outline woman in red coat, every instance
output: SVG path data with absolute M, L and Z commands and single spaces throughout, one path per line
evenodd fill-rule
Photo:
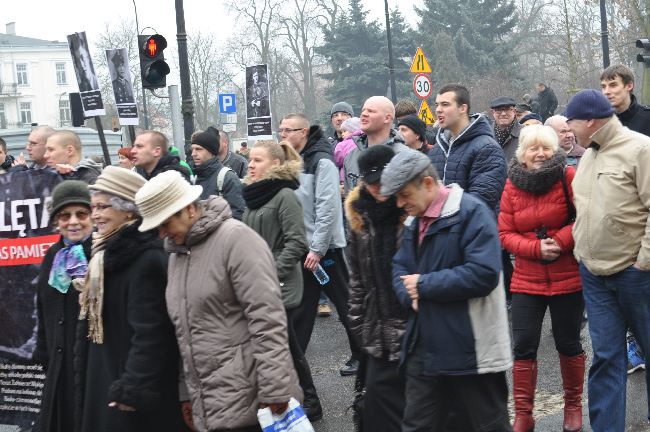
M 558 148 L 557 136 L 551 127 L 539 125 L 532 125 L 522 129 L 516 156 L 510 163 L 507 182 L 502 196 L 499 223 L 500 237 L 503 247 L 515 255 L 515 268 L 511 283 L 512 301 L 512 323 L 514 347 L 513 389 L 516 415 L 513 430 L 519 432 L 534 430 L 533 405 L 537 374 L 537 353 L 543 320 L 547 307 L 550 311 L 554 339 L 559 355 L 564 391 L 564 431 L 579 431 L 582 427 L 582 398 L 585 357 L 580 340 L 581 323 L 584 306 L 578 266 L 573 254 L 574 242 L 571 232 L 575 215 L 571 185 L 575 172 L 573 167 L 566 167 L 566 154 Z

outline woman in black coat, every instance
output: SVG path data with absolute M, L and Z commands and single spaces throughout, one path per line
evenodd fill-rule
M 60 240 L 50 247 L 41 265 L 37 288 L 38 334 L 36 349 L 33 358 L 44 365 L 46 372 L 46 378 L 43 390 L 40 415 L 33 431 L 50 432 L 71 432 L 75 430 L 74 399 L 73 350 L 79 314 L 78 293 L 73 286 L 73 280 L 84 278 L 90 256 L 92 225 L 90 218 L 90 196 L 86 182 L 70 180 L 59 184 L 53 191 L 50 214 L 51 222 L 61 234 Z
M 81 356 L 76 364 L 84 390 L 81 432 L 126 432 L 161 431 L 177 432 L 184 429 L 178 393 L 178 377 L 179 355 L 173 328 L 167 313 L 165 302 L 165 290 L 167 282 L 167 257 L 156 231 L 141 234 L 138 230 L 141 221 L 134 203 L 135 192 L 146 182 L 141 176 L 129 170 L 108 166 L 91 188 L 92 218 L 97 226 L 97 232 L 93 240 L 92 255 L 81 297 L 81 316 L 86 324 L 82 338 L 88 337 L 89 343 L 86 357 Z

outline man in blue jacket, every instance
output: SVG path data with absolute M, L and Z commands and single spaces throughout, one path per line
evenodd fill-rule
M 399 249 L 393 259 L 393 287 L 402 305 L 410 310 L 401 358 L 406 374 L 406 406 L 402 424 L 402 432 L 438 431 L 443 429 L 451 411 L 462 414 L 466 431 L 510 431 L 507 403 L 508 393 L 505 371 L 512 367 L 510 342 L 503 288 L 499 288 L 501 265 L 498 231 L 492 211 L 481 201 L 454 184 L 446 186 L 440 182 L 435 169 L 423 153 L 409 149 L 397 154 L 384 169 L 381 179 L 381 193 L 386 196 L 397 195 L 397 205 L 415 218 L 406 229 Z
M 429 156 L 436 170 L 442 177 L 442 182 L 446 185 L 456 183 L 468 193 L 483 200 L 488 207 L 496 212 L 507 177 L 507 168 L 504 151 L 494 139 L 492 128 L 485 116 L 481 114 L 470 115 L 470 98 L 468 90 L 460 84 L 448 84 L 441 88 L 436 97 L 435 107 L 439 130 Z

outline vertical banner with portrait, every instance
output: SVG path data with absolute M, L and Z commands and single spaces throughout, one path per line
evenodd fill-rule
M 135 102 L 127 52 L 126 48 L 120 48 L 118 49 L 106 50 L 106 54 L 111 81 L 118 114 L 119 121 L 122 126 L 139 124 L 137 106 Z
M 62 180 L 57 173 L 46 170 L 28 170 L 0 175 L 0 281 L 0 351 L 0 431 L 31 431 L 40 410 L 41 400 L 45 379 L 44 367 L 32 359 L 37 343 L 38 320 L 37 315 L 36 288 L 41 263 L 50 245 L 59 241 L 60 236 L 51 229 L 47 207 L 52 191 Z
M 246 90 L 247 122 L 248 136 L 260 139 L 272 139 L 272 120 L 270 108 L 270 93 L 268 75 L 268 68 L 266 64 L 258 65 L 246 67 Z
M 98 82 L 91 59 L 89 46 L 87 41 L 85 32 L 79 32 L 67 36 L 69 46 L 73 60 L 76 75 L 85 118 L 86 117 L 104 115 L 105 111 Z

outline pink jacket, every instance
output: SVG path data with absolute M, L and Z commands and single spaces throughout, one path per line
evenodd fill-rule
M 352 137 L 358 136 L 363 134 L 363 131 L 359 129 L 351 134 L 348 138 L 338 143 L 335 148 L 334 154 L 335 164 L 339 167 L 340 171 L 340 182 L 343 183 L 345 179 L 344 168 L 343 169 L 344 161 L 347 156 L 353 149 L 357 147 Z

